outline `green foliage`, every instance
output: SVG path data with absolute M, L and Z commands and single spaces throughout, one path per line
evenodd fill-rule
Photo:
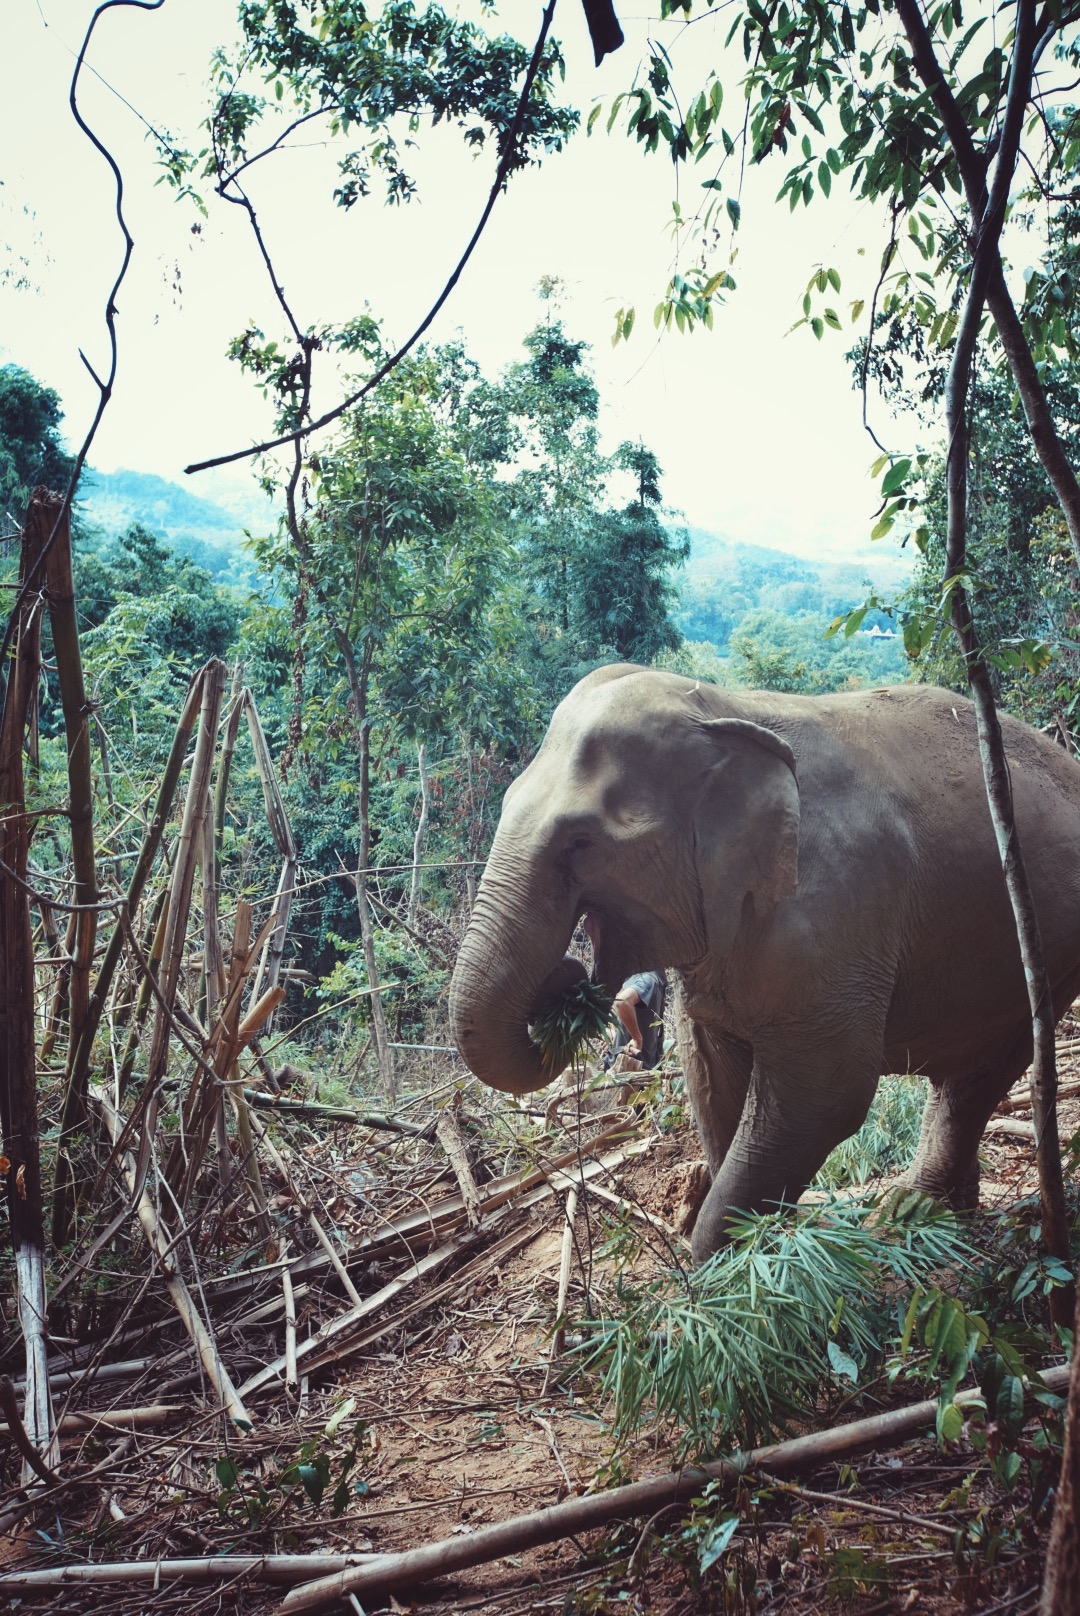
M 34 487 L 43 484 L 58 492 L 65 492 L 74 462 L 62 447 L 59 427 L 64 415 L 55 391 L 38 383 L 29 373 L 16 365 L 0 365 L 0 499 L 4 512 L 4 528 L 8 532 L 21 525 L 29 496 Z
M 912 1288 L 936 1270 L 966 1262 L 971 1247 L 955 1218 L 920 1196 L 910 1195 L 889 1209 L 848 1201 L 742 1219 L 732 1225 L 732 1242 L 693 1275 L 665 1275 L 643 1287 L 618 1277 L 618 1315 L 587 1325 L 586 1363 L 600 1372 L 602 1393 L 610 1399 L 615 1437 L 624 1441 L 649 1418 L 677 1427 L 682 1452 L 698 1455 L 721 1453 L 735 1443 L 747 1447 L 810 1410 L 824 1385 L 859 1378 L 881 1361 L 889 1335 L 889 1291 L 897 1286 Z
M 880 1081 L 868 1115 L 858 1132 L 835 1147 L 814 1180 L 815 1188 L 834 1188 L 863 1184 L 873 1179 L 905 1170 L 913 1159 L 918 1140 L 927 1087 L 924 1079 L 906 1076 L 888 1076 Z

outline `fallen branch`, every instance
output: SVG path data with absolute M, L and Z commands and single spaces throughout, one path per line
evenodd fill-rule
M 459 1121 L 461 1092 L 457 1090 L 452 1101 L 439 1114 L 436 1126 L 436 1133 L 455 1175 L 463 1198 L 467 1221 L 471 1229 L 479 1228 L 481 1219 L 481 1200 Z
M 864 1449 L 894 1446 L 932 1425 L 939 1405 L 935 1398 L 917 1404 L 710 1463 L 591 1495 L 580 1497 L 460 1536 L 449 1537 L 405 1552 L 382 1554 L 357 1567 L 334 1573 L 293 1589 L 278 1606 L 274 1616 L 290 1616 L 326 1608 L 351 1596 L 380 1596 L 547 1543 L 603 1527 L 616 1520 L 651 1515 L 669 1506 L 687 1503 L 711 1481 L 762 1471 L 781 1477 L 810 1471 L 825 1463 L 846 1460 Z M 1069 1367 L 1065 1365 L 1043 1372 L 1042 1385 L 1057 1392 L 1068 1385 Z M 963 1406 L 983 1400 L 975 1390 L 960 1394 L 955 1401 Z
M 261 1109 L 268 1109 L 295 1116 L 323 1117 L 327 1120 L 345 1122 L 374 1129 L 416 1136 L 427 1133 L 425 1127 L 380 1115 L 308 1101 L 298 1101 L 244 1087 L 243 1094 L 249 1103 Z
M 1031 1109 L 1031 1103 L 1030 1094 L 1025 1094 L 1012 1097 L 1008 1097 L 998 1104 L 997 1113 L 1010 1113 L 1014 1111 Z M 1076 1081 L 1059 1085 L 1057 1092 L 1057 1100 L 1080 1096 L 1080 1081 Z M 1060 1053 L 1063 1046 L 1059 1046 Z

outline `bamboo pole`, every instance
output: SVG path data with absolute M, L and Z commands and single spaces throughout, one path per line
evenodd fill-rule
M 72 853 L 74 902 L 83 907 L 77 917 L 75 945 L 72 953 L 68 1063 L 69 1074 L 88 1009 L 91 971 L 96 935 L 98 894 L 93 823 L 91 713 L 84 680 L 75 605 L 69 510 L 62 496 L 36 489 L 31 510 L 36 502 L 50 534 L 59 520 L 58 530 L 46 554 L 45 566 L 47 599 L 65 728 L 69 791 L 68 810 Z M 73 1119 L 66 1115 L 76 1106 L 83 1115 L 85 1095 L 72 1095 L 69 1075 L 65 1100 L 65 1122 L 70 1128 Z
M 29 841 L 22 759 L 24 740 L 40 676 L 41 601 L 29 596 L 22 604 L 14 629 L 12 658 L 8 666 L 0 728 L 0 848 L 0 873 L 0 1117 L 11 1236 L 14 1249 L 17 1309 L 26 1352 L 26 1389 L 23 1422 L 27 1438 L 48 1468 L 55 1469 L 58 1456 L 53 1433 L 46 1346 L 45 1243 L 36 1083 L 32 923 L 26 883 Z M 20 578 L 30 577 L 48 541 L 50 529 L 42 503 L 36 493 L 29 508 L 20 557 Z M 36 1471 L 24 1460 L 23 1484 L 31 1485 Z
M 407 923 L 410 928 L 415 928 L 421 885 L 421 863 L 429 819 L 430 803 L 430 786 L 427 768 L 427 750 L 425 741 L 420 741 L 417 748 L 419 781 L 421 790 L 421 810 L 414 838 L 413 849 L 413 862 L 407 913 Z
M 206 796 L 210 780 L 226 672 L 225 664 L 214 658 L 203 668 L 200 713 L 187 795 L 175 855 L 159 981 L 160 1000 L 157 1004 L 148 1062 L 147 1091 L 149 1096 L 137 1163 L 137 1181 L 141 1187 L 147 1169 L 160 1101 L 159 1086 L 167 1070 L 172 1014 L 179 981 L 192 894 L 198 837 L 202 825 Z
M 11 1571 L 0 1575 L 0 1589 L 10 1592 L 20 1589 L 78 1586 L 103 1586 L 144 1583 L 163 1584 L 174 1582 L 231 1582 L 238 1578 L 273 1584 L 290 1584 L 304 1579 L 361 1564 L 373 1557 L 367 1553 L 354 1551 L 340 1554 L 317 1553 L 292 1555 L 212 1555 L 188 1559 L 153 1559 L 105 1564 L 80 1563 L 31 1571 Z

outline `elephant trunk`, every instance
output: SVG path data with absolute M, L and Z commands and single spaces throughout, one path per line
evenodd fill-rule
M 468 1067 L 489 1086 L 520 1096 L 545 1086 L 558 1075 L 529 1036 L 528 1027 L 543 1006 L 558 999 L 573 983 L 587 974 L 582 963 L 563 955 L 577 915 L 556 913 L 550 899 L 520 893 L 521 882 L 493 858 L 485 871 L 470 923 L 458 956 L 450 988 L 449 1007 L 454 1040 Z

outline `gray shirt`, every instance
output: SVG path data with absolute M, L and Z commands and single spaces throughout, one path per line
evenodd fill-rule
M 666 976 L 661 972 L 642 972 L 630 976 L 623 984 L 623 988 L 636 991 L 641 1002 L 634 1006 L 642 1033 L 641 1063 L 645 1069 L 653 1069 L 663 1054 L 664 1031 L 663 1022 L 667 983 Z M 617 1054 L 631 1040 L 628 1031 L 620 1024 L 613 1045 L 613 1054 Z

